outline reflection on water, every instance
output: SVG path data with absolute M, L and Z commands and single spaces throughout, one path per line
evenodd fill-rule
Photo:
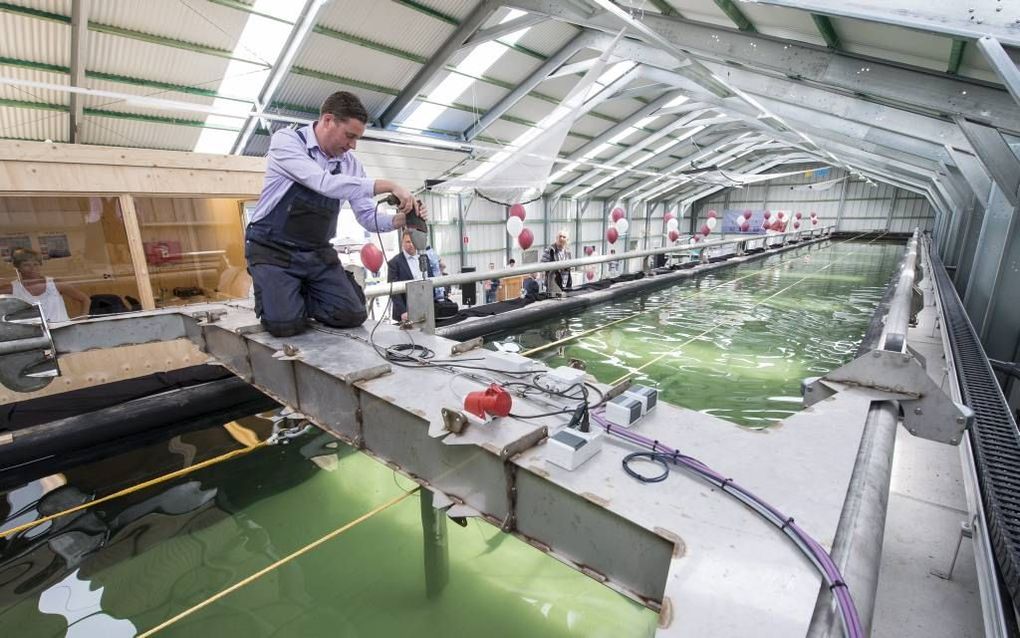
M 382 465 L 315 430 L 285 445 L 266 447 L 0 540 L 0 636 L 130 636 L 149 629 L 409 489 L 412 485 Z M 512 636 L 649 636 L 654 630 L 656 615 L 487 524 L 470 519 L 466 528 L 448 524 L 449 583 L 438 598 L 426 599 L 421 519 L 416 495 L 358 525 L 333 540 L 161 632 L 160 636 Z M 272 424 L 255 416 L 227 425 L 193 432 L 0 489 L 0 530 L 10 528 L 240 447 L 238 442 L 266 438 Z
M 554 367 L 573 359 L 580 359 L 599 381 L 610 383 L 636 370 L 635 382 L 658 387 L 665 401 L 712 414 L 746 426 L 764 427 L 801 409 L 800 383 L 803 378 L 822 375 L 851 359 L 903 251 L 902 245 L 845 243 L 808 247 L 721 271 L 646 295 L 587 309 L 580 315 L 547 321 L 498 337 L 489 346 L 512 351 L 526 351 L 640 312 L 639 316 L 531 355 Z

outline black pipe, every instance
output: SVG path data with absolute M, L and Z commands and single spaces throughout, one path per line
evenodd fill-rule
M 236 376 L 137 399 L 96 411 L 4 433 L 0 438 L 0 471 L 35 460 L 79 452 L 90 447 L 163 428 L 169 428 L 185 421 L 222 422 L 238 415 L 252 414 L 270 409 L 278 404 Z
M 488 336 L 527 324 L 572 313 L 577 310 L 620 298 L 674 285 L 685 279 L 697 277 L 711 271 L 744 263 L 751 260 L 750 256 L 700 265 L 698 269 L 680 270 L 628 282 L 605 289 L 553 301 L 531 304 L 523 308 L 502 314 L 459 323 L 437 329 L 435 334 L 447 338 L 461 341 L 481 336 Z M 752 257 L 775 255 L 798 248 L 806 247 L 829 239 L 825 237 L 784 246 Z

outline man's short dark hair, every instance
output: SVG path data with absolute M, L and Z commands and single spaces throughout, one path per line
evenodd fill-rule
M 12 254 L 12 264 L 14 268 L 19 269 L 25 263 L 29 261 L 36 261 L 41 262 L 41 254 L 33 250 L 25 248 L 16 248 Z
M 368 114 L 366 109 L 358 97 L 352 93 L 345 91 L 338 91 L 327 97 L 320 108 L 320 116 L 324 115 L 328 113 L 333 115 L 336 119 L 341 121 L 353 118 L 367 124 L 368 120 Z

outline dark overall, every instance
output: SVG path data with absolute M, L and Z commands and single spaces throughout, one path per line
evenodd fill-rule
M 305 329 L 308 317 L 333 327 L 344 328 L 360 326 L 367 318 L 364 295 L 351 274 L 344 270 L 329 240 L 335 236 L 341 201 L 325 196 L 294 182 L 267 216 L 248 225 L 246 232 L 246 257 L 254 285 L 255 311 L 268 331 L 278 337 L 292 336 Z M 338 165 L 331 173 L 340 173 Z M 306 136 L 297 132 L 304 143 Z

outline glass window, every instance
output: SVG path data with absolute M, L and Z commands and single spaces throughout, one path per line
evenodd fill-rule
M 11 294 L 40 305 L 49 320 L 55 322 L 89 314 L 102 314 L 140 309 L 138 290 L 117 197 L 0 197 L 0 294 Z
M 135 205 L 154 299 L 157 307 L 248 297 L 252 281 L 246 271 L 243 244 L 244 201 L 234 199 L 150 198 L 135 197 Z

